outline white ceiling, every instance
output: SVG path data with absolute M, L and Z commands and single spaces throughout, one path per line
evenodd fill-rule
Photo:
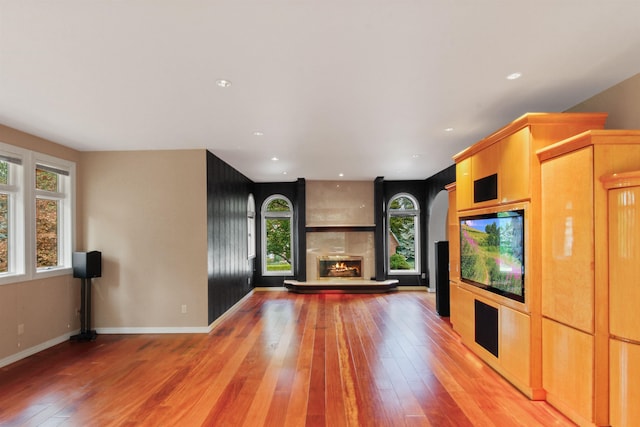
M 562 111 L 627 78 L 640 72 L 640 0 L 339 0 L 56 0 L 0 0 L 0 123 L 64 144 L 79 150 L 208 149 L 256 182 L 289 181 L 302 177 L 311 180 L 371 180 L 380 175 L 390 180 L 424 179 L 452 164 L 451 156 L 526 112 Z M 232 86 L 223 90 L 215 84 L 218 79 L 230 79 Z M 521 71 L 521 79 L 510 81 L 505 76 Z

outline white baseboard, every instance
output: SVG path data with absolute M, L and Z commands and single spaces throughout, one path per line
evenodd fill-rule
M 205 326 L 200 327 L 125 327 L 103 328 L 96 328 L 97 335 L 104 334 L 167 334 L 196 333 L 209 333 L 209 328 Z
M 52 339 L 44 342 L 35 346 L 29 348 L 0 360 L 0 368 L 11 364 L 35 354 L 42 351 L 66 341 L 69 340 L 71 336 L 76 334 L 81 331 L 77 330 Z

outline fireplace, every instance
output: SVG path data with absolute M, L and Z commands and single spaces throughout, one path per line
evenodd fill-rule
M 363 275 L 363 259 L 361 256 L 339 255 L 330 255 L 326 256 L 318 256 L 318 279 L 362 279 Z

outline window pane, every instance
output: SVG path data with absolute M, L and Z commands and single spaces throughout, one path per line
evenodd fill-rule
M 268 272 L 277 271 L 282 271 L 287 272 L 291 271 L 291 239 L 290 220 L 287 218 L 272 218 L 266 220 L 266 268 Z
M 406 197 L 398 197 L 398 198 L 392 201 L 390 205 L 390 209 L 407 210 L 411 210 L 415 209 L 414 203 L 413 202 L 410 198 Z
M 393 270 L 411 270 L 415 269 L 415 216 L 390 216 L 390 226 L 391 232 L 389 250 L 390 248 L 390 268 Z
M 8 180 L 9 170 L 9 163 L 5 161 L 0 161 L 0 184 L 9 184 L 9 178 Z
M 8 242 L 9 224 L 8 220 L 9 206 L 9 198 L 7 194 L 0 194 L 0 272 L 4 273 L 8 271 L 8 259 L 9 253 Z
M 58 206 L 59 202 L 56 200 L 38 199 L 36 201 L 36 234 L 37 256 L 37 268 L 58 266 Z
M 274 199 L 269 203 L 267 207 L 267 211 L 273 212 L 277 212 L 290 211 L 290 207 L 286 200 L 282 199 Z
M 59 187 L 58 186 L 58 174 L 40 169 L 36 168 L 36 189 L 57 192 Z

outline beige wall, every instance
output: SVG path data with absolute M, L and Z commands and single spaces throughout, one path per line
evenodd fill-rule
M 0 285 L 0 366 L 66 339 L 71 332 L 79 329 L 80 325 L 76 309 L 79 305 L 79 284 L 69 275 L 59 276 L 10 284 Z M 0 125 L 0 142 L 12 145 L 75 162 L 79 161 L 80 153 L 55 143 Z M 18 334 L 18 325 L 23 325 L 24 334 Z
M 606 124 L 606 129 L 640 129 L 640 94 L 640 73 L 590 98 L 568 110 L 570 112 L 608 112 L 608 116 Z
M 93 294 L 94 327 L 100 332 L 168 332 L 184 330 L 197 331 L 207 329 L 207 226 L 206 193 L 206 150 L 178 150 L 173 151 L 115 152 L 93 152 L 81 153 L 82 172 L 78 179 L 83 182 L 80 200 L 81 227 L 84 231 L 81 250 L 97 250 L 103 253 L 103 273 L 101 278 L 94 279 Z M 186 305 L 187 313 L 182 313 L 182 305 Z

